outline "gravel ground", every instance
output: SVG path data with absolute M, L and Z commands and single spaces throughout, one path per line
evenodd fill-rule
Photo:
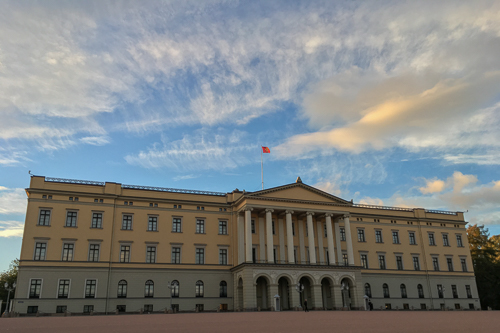
M 452 311 L 448 312 L 432 311 L 419 312 L 401 311 L 374 311 L 370 312 L 360 311 L 312 311 L 307 313 L 301 312 L 251 312 L 217 313 L 155 314 L 108 316 L 43 317 L 0 318 L 0 332 L 34 332 L 38 333 L 79 332 L 105 333 L 152 332 L 234 332 L 242 333 L 251 332 L 298 332 L 302 333 L 321 332 L 366 332 L 373 333 L 382 332 L 386 333 L 395 332 L 451 332 L 455 333 L 466 332 L 498 332 L 500 325 L 500 313 L 496 311 Z

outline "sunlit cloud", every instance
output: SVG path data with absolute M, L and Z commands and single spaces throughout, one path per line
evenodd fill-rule
M 3 237 L 7 238 L 10 237 L 22 237 L 24 229 L 24 223 L 17 221 L 0 221 L 0 238 Z
M 9 188 L 2 186 L 0 193 L 0 214 L 22 214 L 26 213 L 27 200 L 26 191 L 22 188 Z

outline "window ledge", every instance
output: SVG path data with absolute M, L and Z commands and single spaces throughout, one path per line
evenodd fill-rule
M 145 230 L 148 232 L 159 232 L 159 230 Z
M 101 229 L 101 230 L 104 228 L 100 227 L 91 227 L 88 229 Z
M 122 229 L 124 228 L 120 229 L 120 230 L 125 231 L 133 231 L 133 229 Z
M 38 224 L 36 226 L 45 227 L 49 227 L 52 225 L 48 224 L 50 225 L 44 225 Z

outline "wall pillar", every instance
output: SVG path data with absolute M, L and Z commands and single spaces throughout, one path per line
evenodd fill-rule
M 311 304 L 313 310 L 322 310 L 323 308 L 322 288 L 322 284 L 313 284 L 311 287 L 311 292 L 313 296 L 313 303 L 315 304 Z
M 334 225 L 335 225 L 335 233 L 337 249 L 337 261 L 340 265 L 342 262 L 342 250 L 340 234 L 340 225 L 339 220 L 337 220 Z
M 316 250 L 315 252 L 316 245 L 315 247 L 314 233 L 312 217 L 314 214 L 314 212 L 306 212 L 307 220 L 308 237 L 309 249 L 309 255 L 310 263 L 312 264 L 316 264 Z
M 293 232 L 292 225 L 292 217 L 293 211 L 287 210 L 286 212 L 285 210 L 286 216 L 286 221 L 287 237 L 288 263 L 295 263 L 294 252 Z
M 245 225 L 244 218 L 242 215 L 238 214 L 237 219 L 238 243 L 238 264 L 245 262 Z
M 253 262 L 252 253 L 252 240 L 251 219 L 251 211 L 254 209 L 246 207 L 244 210 L 245 212 L 245 261 L 248 262 Z
M 344 222 L 346 234 L 347 250 L 348 260 L 348 264 L 350 265 L 354 265 L 354 260 L 353 247 L 351 233 L 350 223 L 349 219 L 350 215 L 344 215 Z
M 325 214 L 325 220 L 327 231 L 327 241 L 329 257 L 329 264 L 333 266 L 336 262 L 335 263 L 334 244 L 333 235 L 332 224 L 331 220 L 332 214 Z M 339 244 L 338 242 L 337 247 Z
M 332 288 L 333 305 L 334 309 L 338 310 L 343 308 L 342 293 L 340 284 L 334 284 Z
M 266 234 L 267 242 L 266 240 L 267 246 L 267 262 L 270 263 L 274 263 L 274 255 L 273 251 L 274 247 L 273 241 L 272 224 L 272 213 L 275 211 L 272 209 L 267 209 L 265 210 L 266 214 Z

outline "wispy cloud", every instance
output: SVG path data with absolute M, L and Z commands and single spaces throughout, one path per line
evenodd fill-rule
M 2 186 L 0 193 L 0 214 L 22 214 L 26 213 L 27 197 L 24 188 L 7 188 Z
M 107 137 L 99 136 L 101 137 L 86 137 L 80 138 L 80 141 L 87 144 L 97 146 L 102 146 L 108 144 L 110 141 L 111 140 Z
M 183 180 L 194 179 L 199 177 L 199 175 L 194 175 L 190 174 L 190 175 L 177 176 L 172 179 L 175 181 L 181 181 Z
M 24 223 L 17 221 L 0 221 L 0 237 L 22 237 L 24 229 Z

